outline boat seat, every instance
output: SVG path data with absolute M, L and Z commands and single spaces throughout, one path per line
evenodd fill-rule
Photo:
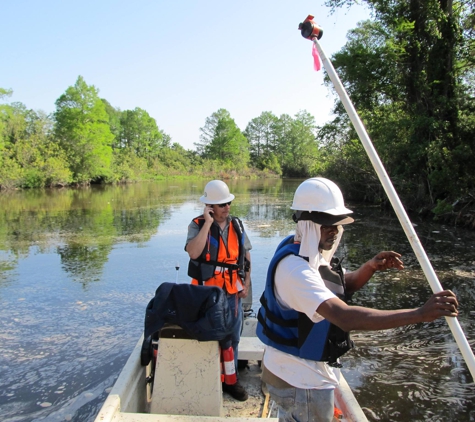
M 222 397 L 220 351 L 218 341 L 207 341 L 203 342 L 190 338 L 184 329 L 176 325 L 166 324 L 160 331 L 152 395 L 150 409 L 150 413 L 158 414 L 207 416 L 222 416 Z
M 239 360 L 252 360 L 261 361 L 263 356 L 264 350 L 265 345 L 261 342 L 259 338 L 255 337 L 240 337 L 238 356 Z
M 238 356 L 239 360 L 252 360 L 261 361 L 263 356 L 265 346 L 256 335 L 256 329 L 258 321 L 256 317 L 249 317 L 245 318 L 240 340 Z

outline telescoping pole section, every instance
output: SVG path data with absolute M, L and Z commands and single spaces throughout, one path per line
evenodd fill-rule
M 443 289 L 436 275 L 417 235 L 412 225 L 385 169 L 350 99 L 337 74 L 332 64 L 321 47 L 318 40 L 321 38 L 323 31 L 312 21 L 313 16 L 309 15 L 302 25 L 301 23 L 299 28 L 304 38 L 311 39 L 315 45 L 325 68 L 353 124 L 392 205 L 420 264 L 433 292 L 436 293 L 442 291 Z M 472 376 L 475 381 L 475 357 L 456 317 L 446 317 L 447 322 Z

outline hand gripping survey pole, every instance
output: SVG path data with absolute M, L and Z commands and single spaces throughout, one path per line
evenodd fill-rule
M 442 287 L 438 279 L 411 223 L 395 190 L 361 121 L 331 62 L 326 56 L 318 41 L 322 37 L 323 32 L 313 20 L 313 16 L 309 15 L 302 24 L 300 22 L 299 29 L 303 37 L 313 42 L 322 60 L 324 66 L 353 124 L 392 205 L 411 245 L 427 279 L 434 293 L 442 291 Z M 453 317 L 446 317 L 446 320 L 469 369 L 474 381 L 475 379 L 475 358 L 473 353 L 463 332 L 457 319 Z

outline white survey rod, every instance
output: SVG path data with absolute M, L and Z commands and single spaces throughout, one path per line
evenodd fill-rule
M 402 226 L 427 279 L 434 293 L 442 291 L 443 289 L 436 275 L 417 235 L 414 229 L 375 149 L 350 99 L 337 74 L 332 64 L 325 54 L 317 39 L 315 37 L 313 41 L 318 51 L 324 66 L 352 122 L 367 153 Z M 475 357 L 457 319 L 453 317 L 446 317 L 446 320 L 469 369 L 474 381 L 475 379 Z

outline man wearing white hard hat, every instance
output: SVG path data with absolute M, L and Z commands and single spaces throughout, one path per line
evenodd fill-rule
M 234 363 L 237 372 L 238 364 L 238 347 L 243 321 L 243 311 L 241 303 L 241 299 L 247 296 L 251 280 L 250 273 L 250 256 L 251 244 L 244 230 L 243 224 L 239 218 L 230 215 L 230 207 L 235 196 L 231 194 L 226 183 L 220 180 L 213 180 L 206 185 L 200 201 L 205 204 L 203 214 L 192 220 L 188 227 L 188 234 L 185 249 L 190 257 L 188 272 L 193 284 L 219 287 L 226 291 L 228 302 L 235 319 L 234 329 L 232 335 L 232 345 L 234 352 Z M 242 402 L 248 399 L 248 394 L 238 379 L 237 383 L 230 385 L 223 382 L 223 390 Z
M 281 242 L 269 266 L 268 276 L 258 315 L 257 335 L 266 345 L 263 361 L 263 381 L 267 383 L 271 397 L 279 405 L 279 420 L 284 421 L 311 422 L 332 422 L 334 412 L 334 389 L 339 383 L 339 357 L 354 347 L 349 335 L 351 330 L 382 330 L 422 322 L 428 322 L 444 316 L 457 317 L 457 299 L 450 290 L 434 294 L 422 308 L 385 311 L 347 305 L 346 301 L 355 292 L 364 286 L 375 272 L 393 268 L 400 270 L 404 268 L 399 254 L 391 251 L 380 252 L 354 272 L 344 272 L 334 254 L 339 244 L 343 231 L 343 226 L 355 221 L 348 215 L 353 212 L 345 206 L 341 191 L 335 183 L 325 178 L 316 177 L 303 181 L 296 190 L 291 208 L 294 212 L 293 218 L 297 225 L 295 235 L 288 237 Z

